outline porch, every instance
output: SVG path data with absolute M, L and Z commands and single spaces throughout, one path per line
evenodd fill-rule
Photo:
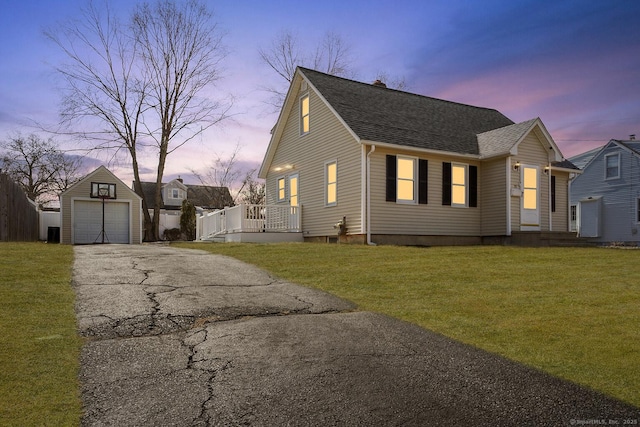
M 267 205 L 253 205 L 241 204 L 236 206 L 206 213 L 196 218 L 196 241 L 233 242 L 249 242 L 256 243 L 279 242 L 303 242 L 301 223 L 301 207 L 297 206 Z

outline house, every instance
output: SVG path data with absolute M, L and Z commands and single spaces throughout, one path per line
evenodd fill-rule
M 104 166 L 100 166 L 60 194 L 61 223 L 60 240 L 63 244 L 122 243 L 131 244 L 139 244 L 142 240 L 142 199 L 133 191 Z
M 234 203 L 228 188 L 224 187 L 185 184 L 181 178 L 178 178 L 162 184 L 161 195 L 161 201 L 160 224 L 159 235 L 163 236 L 164 230 L 174 228 L 180 228 L 180 213 L 183 200 L 186 199 L 193 203 L 199 213 L 208 210 L 222 209 L 227 206 L 232 206 Z M 143 192 L 147 201 L 151 216 L 153 217 L 153 208 L 155 205 L 155 192 L 156 184 L 153 182 L 141 182 Z
M 640 141 L 635 141 L 635 135 L 631 135 L 629 140 L 624 141 L 612 139 L 605 145 L 573 157 L 571 161 L 582 168 L 582 173 L 571 181 L 571 195 L 570 200 L 572 216 L 572 226 L 581 236 L 598 243 L 619 243 L 635 245 L 640 244 L 640 156 Z
M 517 124 L 494 109 L 475 107 L 386 88 L 382 82 L 367 84 L 329 75 L 305 68 L 297 68 L 259 172 L 259 177 L 266 180 L 266 204 L 302 207 L 301 227 L 305 241 L 343 241 L 366 243 L 426 245 L 499 243 L 517 243 L 536 235 L 569 232 L 569 177 L 580 170 L 566 160 L 539 118 Z

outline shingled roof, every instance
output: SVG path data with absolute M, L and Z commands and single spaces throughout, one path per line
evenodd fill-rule
M 227 187 L 219 187 L 199 185 L 194 185 L 184 184 L 187 188 L 187 200 L 191 201 L 195 206 L 207 209 L 223 209 L 224 207 L 233 205 L 233 200 Z M 153 207 L 155 203 L 155 182 L 141 182 L 143 192 L 146 199 L 150 205 L 149 208 Z M 179 210 L 181 206 L 165 206 L 163 202 L 160 208 L 170 210 Z
M 482 108 L 386 88 L 333 76 L 305 68 L 298 69 L 327 101 L 355 134 L 362 140 L 400 145 L 425 149 L 476 155 L 480 154 L 477 135 L 515 123 L 495 109 Z

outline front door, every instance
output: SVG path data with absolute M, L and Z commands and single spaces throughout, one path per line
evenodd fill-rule
M 292 206 L 296 206 L 296 208 L 299 204 L 298 193 L 298 174 L 294 174 L 289 177 L 289 193 L 290 205 Z
M 535 166 L 529 166 L 523 165 L 521 169 L 522 195 L 521 200 L 521 231 L 535 231 L 540 230 L 540 202 L 539 185 L 539 169 Z

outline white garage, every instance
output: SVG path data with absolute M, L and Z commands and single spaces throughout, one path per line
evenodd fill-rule
M 141 198 L 114 175 L 106 167 L 101 166 L 61 194 L 60 198 L 62 223 L 61 228 L 61 243 L 72 244 L 87 244 L 118 243 L 122 244 L 141 243 L 142 239 L 142 205 Z

